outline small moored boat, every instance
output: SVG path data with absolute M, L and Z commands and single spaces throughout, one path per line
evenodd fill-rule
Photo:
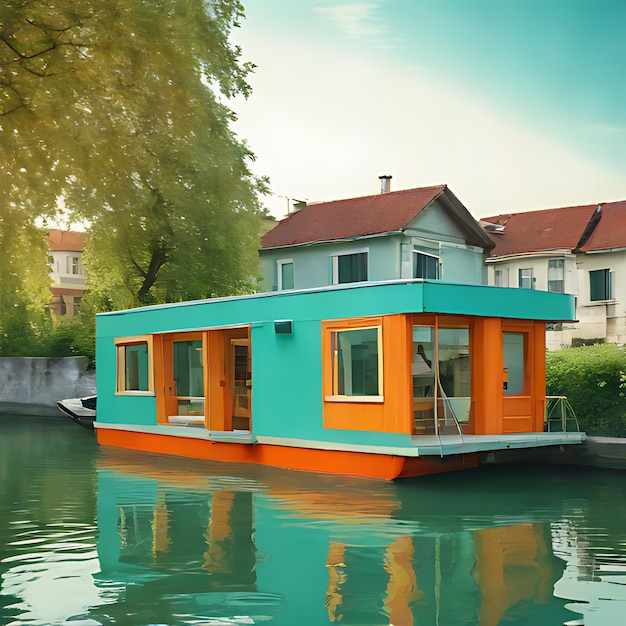
M 57 402 L 58 409 L 73 420 L 79 425 L 89 430 L 93 430 L 96 416 L 96 405 L 97 395 L 80 398 L 75 398 L 65 399 Z

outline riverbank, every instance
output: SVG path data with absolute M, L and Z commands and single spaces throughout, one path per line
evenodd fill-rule
M 626 438 L 599 437 L 589 436 L 582 444 L 529 449 L 506 450 L 486 455 L 483 460 L 483 464 L 514 462 L 588 466 L 600 468 L 626 470 Z

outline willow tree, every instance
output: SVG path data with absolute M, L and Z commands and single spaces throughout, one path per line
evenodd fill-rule
M 90 290 L 103 306 L 115 307 L 228 294 L 252 289 L 257 268 L 257 246 L 260 214 L 259 194 L 265 192 L 265 181 L 254 177 L 249 168 L 254 155 L 230 128 L 234 116 L 228 105 L 229 97 L 250 92 L 246 78 L 252 67 L 240 61 L 240 50 L 229 42 L 230 33 L 244 15 L 239 1 L 223 0 L 60 0 L 54 3 L 39 0 L 11 0 L 0 12 L 0 87 L 2 94 L 0 150 L 9 156 L 10 166 L 0 163 L 0 177 L 12 182 L 10 201 L 27 216 L 50 215 L 61 206 L 88 224 L 86 259 Z

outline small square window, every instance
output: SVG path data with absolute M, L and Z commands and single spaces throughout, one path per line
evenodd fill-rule
M 590 289 L 590 301 L 600 301 L 612 299 L 612 277 L 609 269 L 589 271 Z
M 534 287 L 533 271 L 532 268 L 528 268 L 524 269 L 519 269 L 518 277 L 519 283 L 518 283 L 520 288 L 533 289 Z
M 116 340 L 117 354 L 117 393 L 129 393 L 151 395 L 153 391 L 152 342 L 151 337 L 136 337 Z
M 413 278 L 430 279 L 439 279 L 439 257 L 419 251 L 415 250 L 413 252 Z
M 339 255 L 332 257 L 333 263 L 333 284 L 341 284 L 366 281 L 368 280 L 368 251 Z

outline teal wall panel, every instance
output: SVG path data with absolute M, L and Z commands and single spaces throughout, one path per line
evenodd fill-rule
M 294 322 L 292 335 L 275 334 L 273 324 L 267 323 L 252 329 L 251 335 L 252 353 L 252 413 L 253 433 L 257 435 L 318 439 L 323 431 L 322 418 L 321 369 L 321 338 L 320 321 L 300 321 Z
M 96 348 L 97 392 L 98 396 L 97 405 L 97 420 L 110 423 L 130 423 L 146 425 L 156 424 L 156 402 L 154 396 L 131 396 L 115 395 L 117 375 L 116 370 L 117 365 L 116 350 L 113 336 L 99 336 L 96 340 Z
M 180 303 L 97 315 L 97 356 L 98 420 L 115 423 L 156 424 L 155 398 L 150 396 L 115 396 L 116 366 L 115 337 L 250 324 L 253 374 L 252 402 L 253 434 L 369 445 L 407 445 L 409 436 L 351 431 L 325 431 L 322 424 L 321 320 L 403 313 L 430 312 L 519 319 L 560 320 L 574 319 L 574 301 L 572 296 L 536 291 L 434 281 L 399 281 L 390 283 L 346 286 L 315 290 L 264 294 L 190 303 Z M 274 332 L 274 320 L 293 320 L 292 335 L 279 335 Z

